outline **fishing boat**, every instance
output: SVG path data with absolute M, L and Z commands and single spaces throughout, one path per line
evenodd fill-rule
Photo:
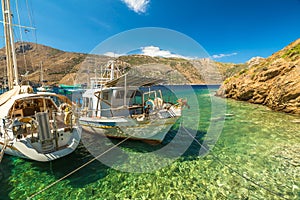
M 83 103 L 82 114 L 79 120 L 80 123 L 87 132 L 94 130 L 95 133 L 102 134 L 108 137 L 117 138 L 127 138 L 135 140 L 140 140 L 152 143 L 160 143 L 162 141 L 169 130 L 176 122 L 180 118 L 184 104 L 186 104 L 186 100 L 178 99 L 176 103 L 166 102 L 164 101 L 163 94 L 161 90 L 151 88 L 151 86 L 155 85 L 163 80 L 144 77 L 139 77 L 125 74 L 118 78 L 105 82 L 100 89 L 89 90 L 83 94 Z
M 52 86 L 42 85 L 41 86 L 36 88 L 38 92 L 52 92 L 53 91 L 53 87 Z
M 53 92 L 53 87 L 45 84 L 49 81 L 45 80 L 44 80 L 43 76 L 43 72 L 42 61 L 40 64 L 40 80 L 41 86 L 36 88 L 38 92 Z
M 53 93 L 44 92 L 40 93 L 33 93 L 33 89 L 27 85 L 19 85 L 18 70 L 15 49 L 12 24 L 12 15 L 10 7 L 10 1 L 6 1 L 2 0 L 2 7 L 4 30 L 5 36 L 6 54 L 8 81 L 9 91 L 3 93 L 0 97 L 0 162 L 5 154 L 7 154 L 37 161 L 45 162 L 57 159 L 72 153 L 77 147 L 81 138 L 81 127 L 77 124 L 72 109 L 72 102 L 64 96 Z

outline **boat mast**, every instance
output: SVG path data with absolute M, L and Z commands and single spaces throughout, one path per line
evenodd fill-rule
M 1 0 L 2 4 L 3 23 L 4 27 L 5 44 L 6 48 L 6 53 L 7 69 L 8 83 L 9 89 L 11 89 L 15 86 L 19 84 L 18 75 L 17 63 L 16 58 L 15 48 L 13 32 L 12 23 L 12 16 L 10 4 L 10 0 Z
M 114 61 L 111 61 L 111 69 L 110 76 L 110 80 L 113 80 L 114 78 Z
M 43 86 L 43 66 L 42 68 L 43 63 L 41 60 L 40 65 L 40 81 Z

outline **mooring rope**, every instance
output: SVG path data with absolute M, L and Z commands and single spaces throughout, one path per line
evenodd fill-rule
M 252 183 L 252 184 L 257 186 L 276 196 L 282 199 L 288 199 L 284 197 L 283 194 L 279 193 L 276 192 L 258 183 L 254 180 L 250 178 L 245 176 L 235 169 L 234 169 L 224 162 L 217 156 L 214 153 L 210 152 L 211 155 L 220 163 L 236 174 L 241 177 L 247 181 Z M 182 127 L 196 142 L 198 144 L 206 151 L 208 152 L 209 150 L 198 141 L 185 127 Z
M 110 148 L 105 151 L 99 155 L 95 157 L 89 161 L 72 171 L 59 179 L 52 183 L 47 186 L 41 190 L 33 194 L 26 199 L 29 200 L 42 193 L 56 184 L 73 174 L 83 168 L 91 163 L 102 156 L 118 146 L 130 138 L 131 137 L 128 137 L 126 138 Z
M 107 153 L 118 146 L 126 141 L 132 137 L 130 136 L 129 136 L 112 147 L 108 149 L 99 155 L 82 165 L 64 176 L 52 183 L 47 186 L 41 190 L 33 194 L 26 199 L 29 200 L 42 193 L 61 181 L 73 174 L 81 169 L 85 167 L 94 161 Z M 286 199 L 287 200 L 288 199 L 284 197 L 283 194 L 278 193 L 258 183 L 254 180 L 250 178 L 245 176 L 235 169 L 234 169 L 224 162 L 217 156 L 214 153 L 210 152 L 213 157 L 220 163 L 239 176 L 249 182 L 256 186 L 261 188 L 270 193 L 282 199 Z M 183 125 L 182 127 L 196 142 L 198 144 L 206 151 L 208 152 L 209 150 L 198 141 Z

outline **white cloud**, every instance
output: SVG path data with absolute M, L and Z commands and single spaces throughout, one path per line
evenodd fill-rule
M 224 57 L 228 57 L 237 55 L 237 54 L 236 52 L 229 54 L 221 54 L 210 56 L 215 59 L 219 59 Z
M 142 54 L 143 55 L 145 55 L 153 57 L 160 57 L 171 58 L 169 57 L 181 58 L 190 59 L 181 55 L 175 54 L 174 54 L 171 52 L 166 50 L 162 50 L 158 47 L 152 46 L 146 46 L 148 47 L 143 47 L 141 48 Z
M 125 54 L 118 54 L 114 52 L 107 52 L 103 54 L 103 55 L 111 57 L 118 57 L 126 55 L 135 54 L 144 55 L 154 57 L 174 58 L 192 59 L 196 59 L 195 58 L 183 56 L 178 54 L 175 54 L 170 51 L 166 50 L 163 50 L 158 47 L 154 46 L 145 46 L 147 47 L 142 47 L 137 51 L 133 53 Z
M 111 57 L 118 57 L 123 56 L 123 54 L 119 54 L 112 52 L 107 52 L 103 54 L 103 55 Z
M 135 12 L 138 13 L 145 13 L 148 5 L 150 2 L 150 0 L 122 0 L 122 2 L 124 2 L 128 7 L 129 8 Z

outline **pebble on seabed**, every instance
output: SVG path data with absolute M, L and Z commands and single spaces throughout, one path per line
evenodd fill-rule
M 299 123 L 300 125 L 300 119 L 296 119 L 291 121 L 293 123 Z

